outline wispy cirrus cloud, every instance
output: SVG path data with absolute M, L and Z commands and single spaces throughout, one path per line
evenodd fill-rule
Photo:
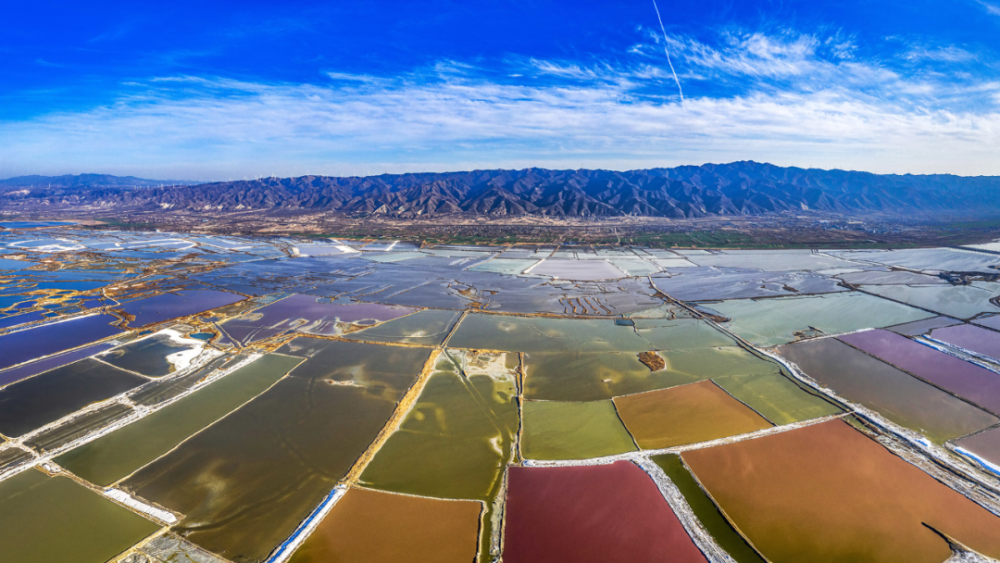
M 4 162 L 38 167 L 39 155 L 59 155 L 68 162 L 124 172 L 121 162 L 135 162 L 177 177 L 216 177 L 223 175 L 316 173 L 349 174 L 390 170 L 543 165 L 562 166 L 645 167 L 750 158 L 780 163 L 902 172 L 948 171 L 973 174 L 1000 173 L 995 155 L 1000 143 L 1000 111 L 979 113 L 926 110 L 914 112 L 905 107 L 835 90 L 812 92 L 759 93 L 722 99 L 689 97 L 684 107 L 639 95 L 632 84 L 601 82 L 589 85 L 516 86 L 469 79 L 428 83 L 409 77 L 385 83 L 346 81 L 327 85 L 265 84 L 218 79 L 182 78 L 150 82 L 145 91 L 120 99 L 116 104 L 86 112 L 54 114 L 31 122 L 5 124 L 0 134 Z
M 968 174 L 1000 174 L 1000 80 L 912 70 L 913 65 L 889 68 L 879 60 L 863 60 L 853 38 L 786 32 L 773 33 L 725 31 L 713 45 L 678 34 L 667 37 L 688 94 L 683 106 L 664 88 L 674 83 L 653 33 L 621 59 L 578 61 L 509 58 L 500 64 L 478 65 L 446 59 L 406 74 L 379 76 L 331 71 L 318 83 L 270 83 L 199 76 L 167 76 L 135 82 L 114 103 L 84 111 L 54 113 L 28 120 L 7 122 L 0 129 L 0 176 L 32 171 L 78 172 L 84 169 L 202 179 L 264 174 L 357 174 L 399 171 L 535 166 L 632 168 L 751 159 L 790 165 L 855 168 L 883 172 L 950 172 Z M 967 62 L 960 50 L 911 46 L 913 61 L 931 59 L 943 64 Z M 698 91 L 698 82 L 737 84 L 728 93 Z M 52 154 L 62 168 L 53 169 Z
M 1000 16 L 1000 4 L 996 4 L 988 2 L 984 0 L 977 0 L 978 4 L 988 13 L 995 16 Z

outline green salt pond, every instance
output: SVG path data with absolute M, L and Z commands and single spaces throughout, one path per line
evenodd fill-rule
M 807 391 L 780 373 L 766 373 L 722 376 L 712 380 L 734 397 L 755 410 L 775 425 L 782 425 L 842 413 L 840 408 L 824 399 Z
M 469 354 L 470 358 L 459 351 L 450 350 L 438 362 L 420 397 L 399 428 L 380 450 L 361 476 L 361 484 L 373 488 L 416 495 L 454 499 L 476 499 L 486 501 L 487 512 L 481 536 L 483 557 L 488 557 L 490 534 L 499 523 L 500 514 L 493 506 L 500 491 L 504 468 L 513 456 L 512 448 L 518 429 L 517 391 L 515 378 L 516 360 L 509 366 L 511 358 Z M 479 369 L 484 362 L 489 370 Z
M 653 371 L 640 362 L 636 353 L 585 353 L 579 352 L 533 353 L 526 355 L 525 398 L 552 401 L 595 401 L 630 394 L 666 388 L 724 375 L 739 374 L 766 374 L 776 370 L 777 366 L 754 355 L 737 346 L 725 346 L 695 349 L 659 351 L 666 365 L 663 370 Z
M 517 275 L 521 273 L 539 262 L 537 259 L 520 259 L 499 258 L 467 268 L 471 271 L 478 271 L 487 272 L 510 275 Z
M 102 563 L 116 556 L 147 536 L 157 531 L 160 527 L 65 477 L 49 477 L 40 471 L 32 469 L 0 482 L 0 560 L 12 563 Z
M 946 285 L 920 286 L 916 287 L 904 285 L 864 286 L 863 290 L 891 299 L 956 318 L 967 319 L 982 313 L 991 313 L 1000 312 L 1000 308 L 989 301 L 1000 293 L 1000 283 L 976 282 L 975 285 L 956 286 Z
M 478 314 L 469 314 L 462 320 L 449 342 L 450 347 L 459 348 L 516 351 L 532 353 L 543 352 L 640 352 L 652 350 L 681 349 L 734 345 L 733 340 L 701 321 L 690 319 L 635 319 L 635 326 L 619 326 L 611 319 L 575 319 Z
M 450 358 L 442 357 L 416 403 L 399 428 L 381 449 L 362 475 L 362 481 L 366 486 L 393 491 L 444 498 L 489 500 L 495 495 L 503 467 L 511 457 L 510 450 L 517 432 L 518 420 L 515 376 L 513 372 L 495 375 L 476 374 L 462 377 L 456 364 Z
M 814 296 L 778 298 L 729 300 L 709 305 L 712 309 L 731 319 L 730 329 L 743 338 L 759 346 L 769 347 L 787 343 L 798 339 L 796 332 L 817 329 L 827 334 L 837 334 L 864 329 L 888 326 L 930 318 L 935 314 L 859 292 L 844 292 Z
M 370 328 L 344 335 L 345 338 L 371 342 L 382 342 L 403 343 L 433 346 L 442 344 L 445 338 L 460 315 L 460 313 L 453 311 L 428 309 L 414 313 L 401 318 L 386 322 Z
M 147 465 L 122 482 L 122 488 L 186 516 L 173 528 L 178 534 L 208 550 L 219 553 L 235 563 L 262 561 L 283 542 L 347 474 L 383 428 L 400 400 L 417 379 L 431 353 L 429 349 L 367 344 L 299 337 L 278 351 L 309 358 L 261 395 L 189 439 L 168 454 Z
M 726 551 L 738 563 L 764 563 L 766 562 L 734 528 L 704 490 L 700 487 L 695 479 L 683 464 L 679 455 L 670 454 L 651 457 L 652 461 L 662 468 L 667 475 L 680 491 L 698 519 L 720 547 Z
M 300 358 L 272 354 L 263 357 L 171 404 L 131 424 L 59 456 L 55 461 L 78 476 L 99 485 L 106 486 L 128 475 L 166 453 L 183 441 L 264 391 L 304 360 Z
M 611 401 L 574 402 L 526 401 L 523 408 L 523 426 L 521 450 L 525 458 L 543 460 L 585 459 L 625 453 L 637 449 L 631 437 L 620 420 Z

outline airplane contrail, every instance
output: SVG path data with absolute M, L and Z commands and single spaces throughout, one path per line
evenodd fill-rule
M 652 0 L 663 35 L 665 43 L 664 48 L 667 60 L 680 95 L 681 102 L 683 105 L 684 99 L 683 91 L 676 72 L 672 63 L 669 51 L 667 46 L 668 38 L 655 0 Z

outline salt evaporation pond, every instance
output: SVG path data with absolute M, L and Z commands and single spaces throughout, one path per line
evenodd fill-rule
M 510 563 L 539 563 L 556 561 L 591 562 L 708 562 L 690 538 L 648 475 L 632 463 L 620 460 L 610 465 L 584 467 L 536 468 L 514 467 L 510 469 L 503 560 Z
M 182 536 L 211 551 L 225 554 L 234 561 L 260 561 L 281 544 L 346 473 L 379 433 L 407 389 L 413 384 L 430 352 L 414 348 L 392 348 L 345 342 L 300 338 L 280 351 L 308 358 L 273 387 L 122 482 L 124 489 L 186 515 L 175 528 Z
M 36 470 L 29 470 L 0 483 L 0 542 L 3 560 L 20 563 L 90 563 L 109 560 L 138 541 L 159 530 L 160 526 L 139 516 L 65 477 L 50 477 Z
M 976 432 L 1000 422 L 998 418 L 924 382 L 835 339 L 824 339 L 788 345 L 779 349 L 780 354 L 796 364 L 810 377 L 848 399 L 864 405 L 900 425 L 922 433 L 932 440 L 940 443 Z
M 711 304 L 712 309 L 731 319 L 729 324 L 734 332 L 758 346 L 767 347 L 784 344 L 799 339 L 802 333 L 817 329 L 826 334 L 835 334 L 854 331 L 866 328 L 879 328 L 929 318 L 934 314 L 858 292 L 846 292 L 819 296 L 748 300 L 734 300 Z
M 616 409 L 627 429 L 639 446 L 644 449 L 660 449 L 700 442 L 706 442 L 735 435 L 749 433 L 772 427 L 771 423 L 708 380 L 673 388 L 614 398 Z
M 227 292 L 214 290 L 181 290 L 126 303 L 120 308 L 125 312 L 135 318 L 128 323 L 132 327 L 141 327 L 160 322 L 199 313 L 241 301 L 246 297 Z
M 368 303 L 321 303 L 316 296 L 295 294 L 247 313 L 223 324 L 223 329 L 233 338 L 245 345 L 294 330 L 309 334 L 330 336 L 339 334 L 343 330 L 336 326 L 342 322 L 345 326 L 362 321 L 369 324 L 390 320 L 412 313 L 416 309 Z
M 844 342 L 869 353 L 954 394 L 964 398 L 995 413 L 1000 413 L 1000 374 L 996 373 L 891 332 L 879 330 L 874 330 L 844 335 L 838 338 Z
M 389 561 L 432 561 L 442 563 L 467 563 L 475 559 L 481 503 L 467 501 L 439 500 L 383 493 L 361 489 L 350 489 L 291 559 L 289 563 L 325 563 L 336 561 L 359 563 L 381 563 Z
M 94 403 L 105 400 L 143 384 L 148 380 L 92 359 L 84 359 L 0 389 L 0 433 L 13 437 L 27 433 Z
M 96 484 L 107 486 L 128 475 L 170 451 L 188 438 L 261 393 L 303 361 L 299 358 L 275 355 L 268 355 L 210 384 L 205 389 L 181 399 L 128 426 L 117 430 L 56 458 L 56 462 L 78 475 Z
M 940 563 L 952 555 L 949 545 L 936 530 L 989 557 L 1000 557 L 1000 518 L 901 459 L 842 421 L 832 421 L 761 438 L 683 453 L 683 460 L 731 520 L 771 562 L 885 562 Z
M 938 532 L 987 555 L 997 555 L 995 477 L 1000 456 L 997 378 L 988 357 L 1000 351 L 992 302 L 1000 283 L 985 281 L 1000 257 L 977 250 L 839 251 L 675 250 L 613 245 L 436 245 L 414 241 L 237 237 L 49 228 L 43 237 L 0 231 L 0 535 L 6 556 L 21 561 L 262 563 L 348 561 L 724 561 L 944 561 L 951 551 Z
M 120 333 L 118 329 L 111 325 L 116 319 L 109 315 L 92 315 L 84 317 L 40 326 L 0 336 L 0 348 L 3 352 L 0 362 L 0 369 L 17 365 L 33 359 L 72 349 Z
M 990 330 L 967 324 L 935 329 L 929 333 L 930 338 L 944 342 L 972 352 L 993 358 L 1000 358 L 1000 332 Z

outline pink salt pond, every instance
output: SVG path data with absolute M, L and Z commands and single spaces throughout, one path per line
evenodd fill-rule
M 503 559 L 505 563 L 594 563 L 693 562 L 706 563 L 706 559 L 688 535 L 652 480 L 641 468 L 627 461 L 619 461 L 609 465 L 544 468 L 513 467 L 509 469 L 509 483 L 505 521 Z

